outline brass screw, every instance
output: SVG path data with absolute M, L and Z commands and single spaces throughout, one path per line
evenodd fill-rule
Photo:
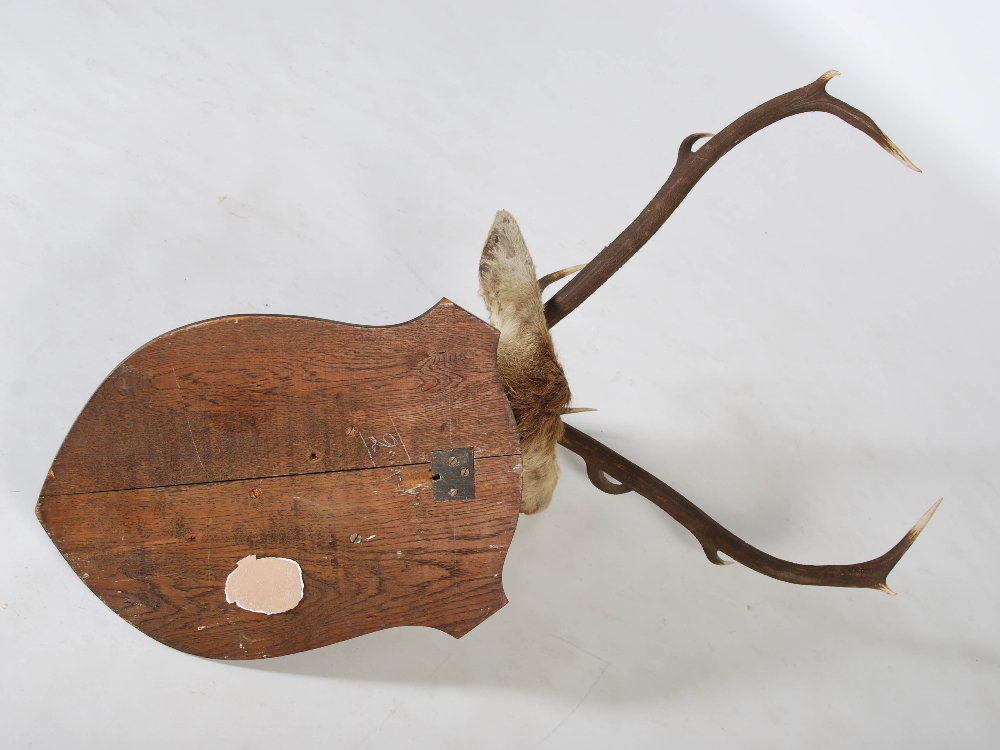
M 471 474 L 469 468 L 463 467 L 460 472 L 462 477 L 467 477 Z
M 456 497 L 458 493 L 458 489 L 456 488 L 450 488 L 448 492 L 449 496 L 454 497 Z
M 262 488 L 257 487 L 250 490 L 248 494 L 250 498 L 254 499 L 258 499 L 262 493 Z
M 351 542 L 356 544 L 360 544 L 362 541 L 361 535 L 357 533 L 355 533 L 351 535 L 350 540 Z
M 458 463 L 458 458 L 454 456 L 450 456 L 448 460 L 448 464 L 451 466 L 456 466 Z
M 349 437 L 354 437 L 357 433 L 356 427 L 352 425 L 345 430 L 345 434 Z

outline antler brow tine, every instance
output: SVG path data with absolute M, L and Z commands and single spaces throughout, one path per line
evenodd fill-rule
M 552 283 L 575 273 L 585 268 L 588 264 L 579 264 L 556 271 L 546 275 L 538 279 L 539 293 Z
M 671 487 L 593 438 L 565 423 L 565 433 L 559 443 L 583 458 L 587 466 L 588 477 L 599 489 L 612 494 L 620 494 L 631 489 L 651 501 L 671 516 L 696 537 L 710 561 L 716 564 L 729 564 L 717 555 L 721 552 L 747 567 L 771 578 L 796 584 L 875 589 L 894 596 L 886 581 L 887 576 L 920 534 L 940 504 L 939 499 L 895 546 L 881 556 L 865 562 L 848 565 L 807 565 L 785 561 L 762 552 L 733 534 Z M 611 483 L 609 476 L 617 480 L 619 484 Z
M 573 279 L 545 303 L 546 324 L 551 328 L 584 301 L 629 260 L 658 230 L 712 165 L 733 148 L 754 133 L 782 119 L 799 113 L 817 111 L 830 113 L 869 136 L 885 150 L 911 169 L 920 171 L 867 115 L 825 92 L 826 83 L 840 73 L 831 69 L 811 84 L 772 99 L 745 114 L 713 136 L 698 151 L 692 151 L 693 143 L 711 134 L 699 133 L 685 138 L 680 147 L 676 164 L 663 186 L 640 214 L 611 244 L 606 247 Z

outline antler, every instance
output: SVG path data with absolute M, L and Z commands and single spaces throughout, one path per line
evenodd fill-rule
M 696 536 L 711 563 L 730 564 L 718 556 L 720 552 L 766 576 L 798 584 L 876 589 L 892 595 L 885 578 L 917 538 L 939 505 L 940 499 L 894 547 L 879 558 L 852 565 L 805 565 L 777 559 L 742 541 L 669 486 L 599 442 L 562 421 L 561 415 L 581 410 L 568 408 L 569 390 L 548 330 L 586 299 L 649 240 L 712 165 L 747 137 L 780 119 L 806 111 L 828 111 L 863 132 L 907 166 L 919 171 L 868 116 L 826 93 L 825 84 L 838 73 L 831 70 L 810 85 L 777 97 L 744 115 L 715 135 L 699 133 L 683 139 L 675 166 L 663 187 L 631 225 L 587 265 L 568 268 L 535 280 L 534 266 L 513 217 L 500 211 L 482 252 L 480 267 L 481 292 L 490 310 L 490 321 L 502 331 L 498 346 L 498 367 L 521 434 L 524 471 L 522 510 L 528 514 L 547 507 L 557 478 L 556 441 L 585 459 L 590 481 L 604 492 L 616 495 L 635 490 L 665 511 Z M 580 270 L 579 274 L 542 307 L 540 294 L 548 284 Z M 694 144 L 705 136 L 710 139 L 697 151 L 691 151 Z
M 583 458 L 586 463 L 588 476 L 596 487 L 611 494 L 620 494 L 633 490 L 654 503 L 691 532 L 702 546 L 710 562 L 719 565 L 731 564 L 718 556 L 721 552 L 749 568 L 772 578 L 796 584 L 875 589 L 893 595 L 886 582 L 887 575 L 917 538 L 940 504 L 939 499 L 893 548 L 878 558 L 852 565 L 804 565 L 775 558 L 757 549 L 726 529 L 671 487 L 593 438 L 566 423 L 561 444 Z M 609 482 L 608 475 L 621 484 Z
M 740 117 L 717 134 L 699 133 L 688 136 L 681 143 L 676 164 L 663 186 L 641 213 L 613 242 L 602 250 L 579 274 L 548 300 L 545 306 L 546 323 L 550 329 L 591 295 L 632 257 L 658 230 L 711 166 L 738 144 L 756 132 L 786 117 L 805 112 L 820 111 L 832 114 L 869 136 L 883 148 L 912 170 L 920 171 L 868 116 L 826 92 L 826 83 L 840 73 L 832 69 L 811 84 L 772 99 Z M 710 139 L 696 151 L 692 151 L 693 144 L 704 138 Z

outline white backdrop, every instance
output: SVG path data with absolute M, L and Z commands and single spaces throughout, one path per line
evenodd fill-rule
M 0 18 L 0 725 L 8 747 L 577 748 L 581 747 L 986 748 L 1000 744 L 1000 607 L 990 553 L 1000 532 L 1000 263 L 1000 155 L 995 44 L 1000 24 L 995 4 L 734 2 L 528 3 L 133 2 L 4 3 Z M 649 245 L 554 332 L 577 404 L 600 409 L 570 420 L 670 483 L 744 538 L 771 553 L 801 562 L 855 562 L 883 553 L 940 496 L 940 512 L 888 580 L 899 595 L 783 585 L 738 566 L 713 568 L 685 530 L 641 497 L 607 497 L 588 484 L 579 459 L 563 452 L 563 477 L 549 511 L 520 521 L 503 574 L 509 605 L 460 641 L 428 628 L 401 628 L 289 657 L 237 665 L 198 659 L 160 645 L 115 616 L 73 574 L 33 516 L 34 503 L 51 460 L 87 398 L 119 361 L 154 336 L 189 322 L 230 313 L 275 312 L 378 325 L 410 320 L 446 296 L 478 315 L 477 256 L 497 208 L 515 214 L 541 273 L 588 260 L 630 222 L 666 178 L 685 134 L 719 128 L 766 99 L 810 82 L 831 66 L 843 71 L 829 91 L 870 114 L 921 169 L 916 175 L 835 118 L 815 113 L 786 120 L 744 142 L 713 169 Z

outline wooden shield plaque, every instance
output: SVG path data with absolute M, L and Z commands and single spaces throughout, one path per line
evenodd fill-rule
M 35 512 L 51 538 L 81 579 L 120 617 L 162 643 L 195 655 L 232 660 L 292 654 L 392 626 L 424 624 L 460 637 L 505 604 L 501 567 L 518 519 L 521 485 L 518 434 L 496 370 L 497 331 L 445 299 L 421 317 L 394 327 L 363 327 L 309 318 L 255 315 L 223 317 L 184 327 L 153 340 L 126 359 L 101 385 L 69 431 L 44 484 Z M 300 601 L 286 611 L 267 615 L 227 600 L 227 579 L 250 556 L 293 561 L 301 572 Z

